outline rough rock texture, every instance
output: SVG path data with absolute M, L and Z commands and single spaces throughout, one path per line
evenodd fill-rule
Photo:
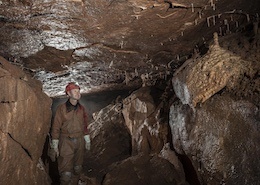
M 1 184 L 41 184 L 43 185 L 50 184 L 50 180 L 41 160 L 41 156 L 46 136 L 49 130 L 50 124 L 51 113 L 50 109 L 51 105 L 51 100 L 43 93 L 39 82 L 31 78 L 19 69 L 13 66 L 1 57 L 0 60 L 0 135 L 0 158 L 1 162 L 0 179 Z
M 239 123 L 250 125 L 241 127 L 252 131 L 249 120 L 260 103 L 259 88 L 260 83 L 259 72 L 259 28 L 260 0 L 220 0 L 167 0 L 58 0 L 0 0 L 0 54 L 10 62 L 29 72 L 36 78 L 43 82 L 43 90 L 50 96 L 64 95 L 64 86 L 70 81 L 77 81 L 82 87 L 82 92 L 86 93 L 104 89 L 138 87 L 142 85 L 153 85 L 159 81 L 168 80 L 180 65 L 182 69 L 177 70 L 176 75 L 174 86 L 176 93 L 183 103 L 187 103 L 194 109 L 189 109 L 187 104 L 183 109 L 187 110 L 184 115 L 196 125 L 206 120 L 208 130 L 197 131 L 190 135 L 188 131 L 193 128 L 192 124 L 185 129 L 175 134 L 174 143 L 178 152 L 191 159 L 202 183 L 209 184 L 234 184 L 239 183 L 235 178 L 239 173 L 239 181 L 243 182 L 240 163 L 244 165 L 247 183 L 254 183 L 259 169 L 246 157 L 255 154 L 259 156 L 258 149 L 247 148 L 253 139 L 259 137 L 251 134 L 247 141 L 244 135 L 237 139 L 234 135 L 240 135 L 240 127 L 234 124 L 236 119 Z M 158 154 L 168 160 L 175 169 L 179 171 L 180 177 L 184 176 L 175 153 L 171 149 L 172 143 L 166 144 L 171 138 L 167 134 L 167 120 L 159 116 L 164 108 L 169 109 L 165 104 L 155 104 L 150 96 L 150 92 L 142 88 L 137 94 L 130 97 L 124 101 L 124 117 L 126 121 L 127 129 L 123 126 L 123 118 L 118 108 L 109 114 L 102 113 L 96 126 L 92 125 L 93 149 L 86 158 L 86 173 L 92 170 L 99 177 L 106 173 L 108 165 L 129 156 L 130 152 L 137 153 Z M 17 86 L 12 86 L 12 80 L 6 79 L 0 83 L 11 88 L 7 91 L 1 89 L 11 100 L 5 98 L 1 103 L 0 112 L 7 112 L 14 111 L 9 115 L 13 119 L 22 120 L 29 115 L 24 107 L 31 111 L 38 118 L 35 112 L 42 108 L 28 103 L 35 103 L 35 94 L 29 89 L 23 87 L 26 80 L 29 85 L 30 79 L 17 70 L 12 74 L 17 77 Z M 208 148 L 204 149 L 199 136 L 200 146 L 188 140 L 198 133 L 206 137 L 205 142 L 211 146 L 210 138 L 216 134 L 208 120 L 214 123 L 224 117 L 224 123 L 231 123 L 236 126 L 222 125 L 239 134 L 225 135 L 232 147 L 226 147 L 224 151 L 228 151 L 224 160 L 232 159 L 234 164 L 230 165 L 214 166 L 220 160 L 212 161 L 214 154 Z M 41 134 L 33 135 L 28 129 L 23 134 L 9 125 L 7 129 L 5 124 L 1 124 L 1 137 L 9 141 L 15 140 L 24 147 L 24 154 L 31 158 L 34 167 L 41 151 L 34 146 L 32 142 L 36 142 L 41 147 Z M 213 112 L 209 104 L 220 106 L 214 101 L 216 92 L 230 94 L 231 100 L 224 98 L 228 102 L 239 102 L 236 112 L 226 111 L 230 114 L 225 116 L 224 111 Z M 206 53 L 214 32 L 218 33 L 220 39 L 228 39 L 228 42 L 220 43 L 221 48 L 213 46 L 207 55 L 202 58 L 196 58 Z M 203 151 L 199 162 L 186 151 L 193 149 L 197 151 Z M 251 111 L 245 108 L 247 116 L 242 119 L 238 111 L 244 107 L 252 107 Z M 238 147 L 245 149 L 244 157 L 238 156 Z M 21 106 L 18 98 L 25 99 L 30 97 L 26 104 Z M 111 173 L 111 182 L 115 182 L 117 169 Z M 211 116 L 195 115 L 201 113 L 197 109 L 209 113 Z M 184 114 L 177 112 L 174 116 L 182 120 Z M 24 138 L 28 136 L 38 138 L 29 142 Z M 1 118 L 6 122 L 12 122 L 7 117 Z M 240 141 L 247 144 L 241 146 L 235 142 Z M 16 116 L 15 110 L 25 116 Z M 4 76 L 8 73 L 0 68 L 1 72 Z M 190 147 L 182 147 L 187 143 L 192 143 Z M 125 166 L 124 173 L 128 172 L 128 166 Z M 181 128 L 185 126 L 184 122 L 180 125 L 176 124 Z M 217 109 L 225 108 L 234 104 L 230 104 Z M 149 163 L 144 161 L 143 169 Z M 29 87 L 35 86 L 42 88 L 37 83 Z M 22 90 L 21 94 L 12 93 Z M 203 120 L 197 123 L 193 119 Z M 45 128 L 38 132 L 45 133 Z M 207 132 L 213 133 L 208 138 Z M 47 104 L 39 102 L 43 107 Z M 19 165 L 25 161 L 17 161 Z M 32 126 L 31 120 L 26 121 Z M 218 138 L 220 145 L 223 140 Z M 147 181 L 146 175 L 142 182 Z M 161 175 L 169 180 L 167 175 Z M 0 159 L 7 160 L 6 156 Z M 228 57 L 223 60 L 223 55 Z M 25 174 L 22 178 L 28 178 Z M 132 148 L 130 143 L 132 137 Z M 237 64 L 237 60 L 242 63 Z M 176 129 L 175 125 L 172 130 Z
M 94 173 L 99 183 L 107 171 L 108 166 L 115 162 L 122 160 L 130 156 L 131 152 L 131 139 L 128 131 L 124 123 L 124 119 L 121 112 L 122 103 L 113 104 L 109 105 L 100 111 L 94 114 L 93 119 L 94 117 L 94 122 L 89 125 L 89 129 L 92 142 L 92 146 L 90 152 L 86 152 L 85 162 L 84 165 L 86 169 L 84 170 L 91 173 L 87 175 L 93 176 Z
M 127 97 L 121 102 L 119 98 L 113 103 L 107 106 L 100 111 L 93 114 L 94 122 L 89 125 L 90 134 L 92 139 L 92 147 L 90 152 L 86 154 L 85 161 L 85 172 L 80 179 L 93 184 L 141 184 L 157 183 L 170 184 L 185 184 L 185 176 L 183 167 L 174 151 L 171 150 L 170 145 L 167 141 L 168 128 L 166 122 L 161 119 L 163 107 L 161 103 L 155 110 L 152 96 L 145 93 L 150 93 L 150 87 L 142 87 Z M 132 160 L 134 173 L 129 167 L 128 162 Z M 135 150 L 132 154 L 137 154 L 138 156 L 134 158 L 131 157 L 131 151 Z M 161 173 L 157 174 L 156 171 L 160 167 Z M 143 177 L 136 178 L 141 172 Z M 136 143 L 132 146 L 131 141 Z M 130 119 L 124 120 L 124 117 Z M 147 165 L 149 169 L 147 171 Z
M 127 127 L 131 135 L 132 141 L 132 154 L 134 155 L 141 152 L 148 154 L 151 153 L 159 153 L 165 143 L 166 143 L 168 131 L 167 124 L 165 121 L 161 120 L 161 115 L 160 113 L 163 109 L 163 104 L 160 104 L 160 106 L 156 107 L 153 98 L 150 93 L 151 90 L 150 87 L 142 87 L 134 92 L 128 97 L 123 101 L 123 108 L 122 112 L 124 116 Z
M 226 86 L 232 86 L 237 83 L 239 77 L 247 71 L 250 66 L 250 63 L 243 60 L 239 57 L 229 51 L 222 49 L 219 45 L 218 36 L 216 32 L 214 35 L 214 44 L 210 48 L 207 54 L 200 58 L 196 58 L 193 60 L 187 60 L 184 65 L 175 73 L 175 77 L 173 79 L 173 84 L 174 90 L 176 94 L 181 100 L 183 104 L 188 104 L 194 108 L 199 103 L 203 103 L 213 95 L 222 89 Z
M 117 185 L 121 184 L 128 185 L 158 185 L 158 183 L 161 185 L 183 185 L 187 184 L 180 174 L 176 170 L 173 165 L 166 160 L 157 156 L 158 155 L 151 156 L 147 156 L 137 155 L 123 161 L 120 163 L 110 166 L 111 170 L 105 177 L 103 184 L 106 185 Z
M 170 143 L 166 143 L 160 152 L 158 156 L 167 160 L 173 165 L 174 165 L 176 171 L 180 178 L 184 180 L 185 178 L 185 174 L 183 166 L 175 152 L 170 148 Z
M 81 89 L 86 93 L 107 88 L 120 88 L 131 85 L 141 85 L 141 75 L 148 74 L 154 78 L 165 78 L 185 61 L 196 50 L 203 52 L 211 39 L 213 32 L 218 32 L 222 36 L 241 31 L 254 24 L 258 21 L 260 0 L 242 0 L 238 2 L 234 0 L 209 1 L 201 0 L 87 0 L 0 0 L 0 54 L 10 61 L 31 71 L 37 78 L 43 82 L 43 89 L 50 96 L 64 95 L 63 88 L 66 83 L 72 80 L 77 81 L 85 88 Z
M 202 185 L 203 184 L 246 184 L 255 185 L 259 184 L 260 164 L 258 159 L 260 154 L 260 137 L 259 133 L 260 125 L 260 121 L 259 108 L 250 102 L 241 100 L 237 101 L 232 98 L 227 92 L 221 95 L 215 95 L 204 103 L 201 107 L 197 108 L 195 112 L 187 105 L 183 105 L 180 101 L 173 104 L 170 111 L 170 124 L 172 131 L 173 144 L 175 149 L 178 153 L 187 155 L 192 162 L 196 170 Z
M 210 47 L 209 52 L 202 57 L 197 56 L 185 62 L 176 72 L 172 80 L 174 89 L 180 100 L 174 102 L 170 110 L 170 119 L 169 123 L 171 127 L 173 145 L 177 153 L 188 157 L 196 171 L 201 184 L 259 184 L 259 176 L 260 172 L 259 163 L 256 156 L 259 156 L 260 149 L 259 140 L 260 139 L 259 130 L 260 121 L 259 106 L 260 81 L 259 74 L 260 65 L 259 60 L 259 33 L 252 30 L 251 32 L 240 33 L 227 37 L 228 40 L 218 39 L 215 34 L 214 42 Z

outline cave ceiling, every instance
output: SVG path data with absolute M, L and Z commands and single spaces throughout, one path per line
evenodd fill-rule
M 106 89 L 136 87 L 141 85 L 143 76 L 152 80 L 166 79 L 184 62 L 196 53 L 204 54 L 212 39 L 214 31 L 218 33 L 220 37 L 224 37 L 241 32 L 249 25 L 259 20 L 260 0 L 254 0 L 178 0 L 158 1 L 147 0 L 45 0 L 0 0 L 0 54 L 10 62 L 20 67 L 38 79 L 43 82 L 43 90 L 51 97 L 59 96 L 64 94 L 64 86 L 71 81 L 76 81 L 81 85 L 83 94 Z

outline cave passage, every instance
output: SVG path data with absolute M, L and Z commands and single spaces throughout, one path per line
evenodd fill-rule
M 94 112 L 97 112 L 117 99 L 121 99 L 124 98 L 130 94 L 134 89 L 130 88 L 130 89 L 117 90 L 109 91 L 105 91 L 96 93 L 88 94 L 82 94 L 80 101 L 85 107 L 90 118 Z M 47 137 L 44 146 L 42 157 L 42 159 L 48 169 L 50 177 L 52 181 L 52 185 L 56 185 L 60 184 L 59 177 L 57 161 L 53 162 L 48 158 L 47 152 L 49 145 L 49 137 Z M 52 98 L 53 101 L 51 109 L 53 114 L 52 119 L 53 119 L 54 114 L 58 105 L 68 100 L 65 96 L 61 97 Z M 131 151 L 131 149 L 128 150 Z
M 80 101 L 86 108 L 88 112 L 89 116 L 91 116 L 93 112 L 97 112 L 112 103 L 113 105 L 118 98 L 122 99 L 130 95 L 135 89 L 127 89 L 124 90 L 109 91 L 91 94 L 83 94 Z M 52 181 L 52 185 L 60 185 L 57 161 L 52 162 L 47 155 L 47 151 L 49 146 L 49 139 L 47 136 L 44 148 L 42 158 L 48 170 L 49 175 Z M 178 157 L 183 166 L 185 174 L 186 180 L 188 182 L 192 185 L 200 185 L 196 172 L 194 169 L 190 160 L 187 156 L 183 155 L 178 155 Z M 104 179 L 105 175 L 102 175 L 105 170 L 100 168 L 97 164 L 93 164 L 96 162 L 88 162 L 92 167 L 86 166 L 84 168 L 84 173 L 90 178 L 97 178 L 101 184 Z M 129 140 L 128 153 L 127 149 L 123 157 L 118 155 L 113 156 L 113 159 L 110 158 L 106 160 L 113 160 L 111 161 L 107 161 L 107 164 L 111 164 L 115 161 L 119 161 L 117 163 L 128 156 L 131 157 L 131 141 L 129 137 L 124 139 Z M 53 99 L 52 108 L 53 116 L 56 109 L 59 104 L 64 102 L 68 99 L 64 97 L 57 97 Z M 161 95 L 162 91 L 157 89 L 153 88 L 152 93 L 154 98 L 158 100 Z M 113 132 L 127 132 L 126 136 L 129 132 L 122 127 L 119 126 L 114 128 Z M 168 137 L 167 139 L 171 146 L 172 144 L 172 138 L 170 137 L 170 133 L 168 133 Z M 91 159 L 88 154 L 85 158 L 87 160 Z M 142 169 L 143 167 L 145 171 L 146 166 L 141 166 Z M 124 175 L 128 178 L 128 172 Z M 146 175 L 149 176 L 148 172 Z M 109 155 L 113 155 L 113 150 L 112 154 Z M 95 168 L 97 169 L 90 169 Z M 160 184 L 160 182 L 157 183 Z

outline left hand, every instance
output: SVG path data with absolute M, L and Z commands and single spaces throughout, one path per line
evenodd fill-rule
M 89 151 L 91 146 L 91 142 L 90 137 L 89 135 L 85 135 L 84 137 L 85 143 L 85 148 Z

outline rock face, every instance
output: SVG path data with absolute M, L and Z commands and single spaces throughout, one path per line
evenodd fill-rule
M 192 53 L 195 48 L 201 48 L 211 40 L 213 32 L 220 32 L 221 36 L 242 31 L 246 26 L 251 25 L 258 20 L 260 0 L 242 0 L 238 3 L 234 0 L 208 1 L 202 0 L 112 0 L 12 0 L 0 0 L 0 54 L 10 61 L 21 65 L 37 73 L 36 77 L 43 82 L 43 89 L 51 97 L 64 95 L 63 87 L 71 80 L 76 80 L 85 88 L 81 89 L 86 93 L 108 88 L 119 88 L 131 85 L 140 85 L 141 76 L 147 73 L 154 78 L 161 76 L 167 76 L 181 64 Z M 124 83 L 118 87 L 117 83 Z
M 147 88 L 143 88 L 139 89 L 131 95 L 124 100 L 123 108 L 122 112 L 124 116 L 125 122 L 129 131 L 131 135 L 132 141 L 132 150 L 133 154 L 136 154 L 142 150 L 141 147 L 142 147 L 140 142 L 142 142 L 142 132 L 148 131 L 148 126 L 150 125 L 145 125 L 145 121 L 149 115 L 150 115 L 155 111 L 155 107 L 152 96 L 150 95 L 150 91 L 149 87 L 145 87 Z
M 161 184 L 186 184 L 184 171 L 183 167 L 175 153 L 167 142 L 168 127 L 164 119 L 161 119 L 161 113 L 163 109 L 163 104 L 155 105 L 149 87 L 143 87 L 135 91 L 121 102 L 116 101 L 116 104 L 111 104 L 100 111 L 93 114 L 94 122 L 89 125 L 90 134 L 92 139 L 92 148 L 90 152 L 86 154 L 85 167 L 86 165 L 85 173 L 88 177 L 85 176 L 86 181 L 90 181 L 89 177 L 93 175 L 97 178 L 96 182 L 92 184 L 134 184 Z
M 107 171 L 108 166 L 116 162 L 124 159 L 130 156 L 131 152 L 131 140 L 130 135 L 124 123 L 124 119 L 121 112 L 121 103 L 113 104 L 106 107 L 100 111 L 94 114 L 93 119 L 94 117 L 94 122 L 89 125 L 89 129 L 92 140 L 92 146 L 90 152 L 86 152 L 86 159 L 84 165 L 87 167 L 86 171 L 91 171 L 90 175 L 97 174 L 97 180 L 100 181 L 103 177 Z
M 132 154 L 134 155 L 141 152 L 146 154 L 153 153 L 159 153 L 164 145 L 167 141 L 168 128 L 165 120 L 162 120 L 161 112 L 163 111 L 163 104 L 160 104 L 157 108 L 154 102 L 153 98 L 150 93 L 151 90 L 150 87 L 142 87 L 133 93 L 123 101 L 123 108 L 122 112 L 124 116 L 125 122 L 129 131 L 131 135 L 132 141 Z
M 210 48 L 207 54 L 201 58 L 190 60 L 182 67 L 175 73 L 175 77 L 173 79 L 173 84 L 174 90 L 176 94 L 181 100 L 183 104 L 188 104 L 194 108 L 199 103 L 203 103 L 213 95 L 222 89 L 226 86 L 231 86 L 238 81 L 239 76 L 245 72 L 247 67 L 248 63 L 241 59 L 241 57 L 237 56 L 229 51 L 223 49 L 219 46 L 217 32 L 214 35 L 214 44 Z
M 123 161 L 119 164 L 111 166 L 111 170 L 106 176 L 103 182 L 103 185 L 117 185 L 121 184 L 128 185 L 171 185 L 175 184 L 182 185 L 186 185 L 185 180 L 181 177 L 176 169 L 166 160 L 157 156 L 147 156 L 145 157 L 140 155 L 136 155 Z
M 215 43 L 206 55 L 187 64 L 180 69 L 172 81 L 174 89 L 179 100 L 174 102 L 170 109 L 170 119 L 169 123 L 171 128 L 173 145 L 177 153 L 188 156 L 194 167 L 201 184 L 250 184 L 254 185 L 259 184 L 260 164 L 258 159 L 260 154 L 260 138 L 259 131 L 260 127 L 259 100 L 259 78 L 254 77 L 259 73 L 254 70 L 259 70 L 259 65 L 253 61 L 246 61 L 224 49 L 220 48 L 215 35 Z M 247 59 L 257 57 L 258 54 L 253 55 Z
M 202 185 L 203 184 L 246 184 L 255 185 L 259 183 L 260 163 L 258 159 L 260 154 L 259 115 L 259 109 L 254 105 L 247 101 L 236 101 L 228 94 L 224 95 L 216 95 L 204 103 L 201 108 L 197 108 L 194 113 L 189 106 L 184 105 L 180 102 L 176 102 L 172 105 L 170 113 L 170 125 L 172 130 L 173 144 L 175 149 L 178 153 L 187 155 L 192 162 L 196 170 Z
M 41 158 L 43 147 L 50 126 L 51 110 L 50 111 L 51 101 L 42 91 L 40 82 L 32 79 L 19 69 L 9 64 L 6 60 L 1 57 L 0 60 L 0 135 L 0 158 L 1 162 L 0 179 L 0 184 L 41 184 L 43 185 L 50 184 L 50 180 L 42 162 Z

